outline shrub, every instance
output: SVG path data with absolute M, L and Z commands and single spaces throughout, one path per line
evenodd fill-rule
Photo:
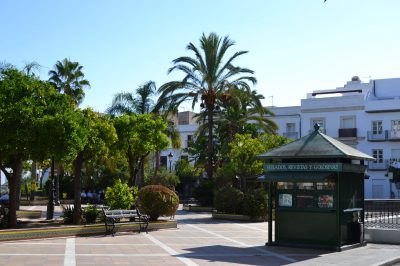
M 244 195 L 240 190 L 232 187 L 226 186 L 217 191 L 216 193 L 215 206 L 217 210 L 217 211 L 221 212 L 230 213 L 240 213 L 241 211 Z
M 159 216 L 173 216 L 178 208 L 179 202 L 179 198 L 175 192 L 161 185 L 150 185 L 142 188 L 139 192 L 139 200 L 140 204 L 138 209 L 145 214 L 149 215 L 151 221 L 157 220 Z
M 127 183 L 123 183 L 120 179 L 116 180 L 112 187 L 107 187 L 105 195 L 105 200 L 110 209 L 131 209 L 132 205 L 133 205 L 137 198 L 138 191 L 137 187 L 129 187 Z
M 259 218 L 266 219 L 268 214 L 268 197 L 266 193 L 263 189 L 254 189 L 256 190 L 247 191 L 244 197 L 243 206 L 243 214 L 250 216 L 251 219 L 255 219 Z
M 67 207 L 63 207 L 63 213 L 62 215 L 64 224 L 72 224 L 73 222 L 73 217 L 74 207 L 72 206 L 65 206 Z
M 84 219 L 86 224 L 88 224 L 95 223 L 97 218 L 99 214 L 99 212 L 96 207 L 95 205 L 88 204 L 86 208 L 84 209 L 83 214 Z
M 162 167 L 161 167 L 155 176 L 149 177 L 145 181 L 146 185 L 162 185 L 172 189 L 180 183 L 179 177 L 173 172 L 169 172 L 166 168 Z
M 203 180 L 198 187 L 197 186 L 194 192 L 194 197 L 199 201 L 202 206 L 212 206 L 213 204 L 214 191 L 214 187 L 213 183 L 209 180 Z

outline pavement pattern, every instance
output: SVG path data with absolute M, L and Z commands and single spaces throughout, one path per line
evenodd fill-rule
M 381 265 L 400 257 L 400 246 L 369 244 L 365 247 L 339 252 L 333 252 L 307 249 L 272 247 L 266 247 L 265 243 L 267 239 L 267 223 L 248 223 L 216 220 L 212 220 L 210 214 L 202 213 L 191 213 L 179 210 L 175 217 L 178 221 L 178 229 L 151 231 L 147 234 L 143 233 L 118 233 L 115 237 L 105 236 L 76 237 L 7 242 L 0 243 L 0 265 L 63 265 L 67 266 L 84 265 L 189 265 L 329 265 Z

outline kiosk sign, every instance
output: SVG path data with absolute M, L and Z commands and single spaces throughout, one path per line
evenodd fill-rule
M 310 164 L 292 163 L 275 163 L 270 164 L 265 164 L 264 167 L 265 171 L 271 172 L 292 171 L 313 171 L 334 172 L 340 172 L 344 169 L 343 168 L 341 163 L 314 163 Z

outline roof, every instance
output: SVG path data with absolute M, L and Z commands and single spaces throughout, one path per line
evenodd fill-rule
M 310 134 L 292 142 L 257 156 L 260 159 L 284 159 L 307 158 L 345 158 L 359 160 L 367 160 L 374 161 L 374 158 L 335 139 L 320 132 L 318 125 L 314 126 L 315 131 Z

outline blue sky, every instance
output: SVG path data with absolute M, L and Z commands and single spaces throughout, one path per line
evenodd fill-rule
M 83 65 L 85 74 L 92 86 L 87 92 L 82 107 L 90 106 L 99 111 L 103 111 L 110 105 L 114 94 L 123 91 L 132 91 L 145 82 L 152 80 L 159 86 L 180 76 L 166 74 L 173 59 L 190 53 L 184 49 L 189 42 L 197 43 L 202 33 L 215 32 L 222 36 L 228 35 L 237 43 L 231 51 L 246 50 L 250 52 L 237 60 L 238 65 L 255 70 L 258 83 L 255 89 L 267 97 L 272 95 L 274 105 L 279 106 L 299 105 L 301 99 L 306 97 L 306 93 L 318 89 L 332 89 L 342 85 L 354 75 L 359 75 L 364 82 L 372 78 L 400 77 L 400 0 L 329 0 L 325 3 L 321 0 L 253 0 L 247 1 L 225 0 L 180 1 L 176 0 L 118 1 L 87 0 L 83 1 L 0 0 L 0 61 L 6 61 L 20 67 L 26 62 L 36 61 L 42 65 L 41 78 L 48 79 L 47 73 L 57 61 L 66 57 Z M 271 106 L 271 98 L 267 98 L 264 103 Z

